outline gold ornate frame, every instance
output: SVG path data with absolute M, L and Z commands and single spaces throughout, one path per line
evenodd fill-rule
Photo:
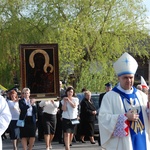
M 59 73 L 58 54 L 58 44 L 21 44 L 20 47 L 20 56 L 21 80 L 20 78 L 21 84 L 21 89 L 25 88 L 23 87 L 28 87 L 31 91 L 31 96 L 37 99 L 41 99 L 39 100 L 50 98 L 55 98 L 59 97 Z

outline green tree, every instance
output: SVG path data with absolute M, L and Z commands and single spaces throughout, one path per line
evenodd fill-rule
M 19 71 L 19 64 L 20 60 L 18 48 L 19 44 L 34 43 L 58 43 L 59 47 L 59 58 L 60 78 L 65 79 L 70 82 L 69 74 L 74 74 L 76 91 L 79 92 L 83 86 L 92 91 L 102 91 L 104 83 L 108 81 L 116 82 L 113 69 L 112 64 L 125 50 L 135 55 L 144 56 L 148 57 L 149 51 L 144 45 L 149 37 L 148 32 L 144 25 L 146 18 L 145 13 L 146 9 L 142 4 L 142 0 L 87 0 L 53 0 L 49 1 L 45 0 L 10 0 L 6 1 L 2 0 L 0 8 L 0 51 L 2 55 L 0 56 L 1 60 L 0 69 L 0 83 L 8 87 L 13 86 L 13 78 L 16 74 L 18 78 L 20 78 Z

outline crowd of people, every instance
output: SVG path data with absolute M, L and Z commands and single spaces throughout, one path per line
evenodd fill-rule
M 64 143 L 65 150 L 69 150 L 76 133 L 76 128 L 78 125 L 80 137 L 80 142 L 86 143 L 85 137 L 89 138 L 91 144 L 95 144 L 96 142 L 94 138 L 94 124 L 96 115 L 98 114 L 98 120 L 100 137 L 98 142 L 102 149 L 113 150 L 146 150 L 150 148 L 150 113 L 150 94 L 150 90 L 146 86 L 138 85 L 135 89 L 134 84 L 134 76 L 138 66 L 137 62 L 132 56 L 125 52 L 114 64 L 114 68 L 118 78 L 118 83 L 113 88 L 111 83 L 106 83 L 105 86 L 106 92 L 99 94 L 99 111 L 98 113 L 91 98 L 91 91 L 84 89 L 83 93 L 84 96 L 81 102 L 79 100 L 76 95 L 75 90 L 72 86 L 69 86 L 65 89 L 62 88 L 62 83 L 60 80 L 60 93 L 61 101 L 56 101 L 51 99 L 49 100 L 36 101 L 35 99 L 30 97 L 30 88 L 24 88 L 21 93 L 21 97 L 20 98 L 15 90 L 9 91 L 6 100 L 0 95 L 0 100 L 2 104 L 0 110 L 5 110 L 2 114 L 8 117 L 0 117 L 0 127 L 4 128 L 3 131 L 0 130 L 1 135 L 3 134 L 7 127 L 12 141 L 13 150 L 18 150 L 18 145 L 20 138 L 22 144 L 23 150 L 32 150 L 35 143 L 36 131 L 38 128 L 38 140 L 45 140 L 45 144 L 46 150 L 52 149 L 52 142 L 55 136 L 60 144 Z M 24 120 L 25 124 L 23 127 L 17 127 L 17 120 Z M 77 119 L 79 124 L 75 123 Z M 3 123 L 7 123 L 4 127 Z M 1 141 L 0 146 L 2 147 Z
M 36 130 L 38 134 L 38 141 L 45 141 L 46 150 L 52 149 L 52 142 L 54 138 L 61 144 L 64 144 L 66 150 L 70 150 L 70 146 L 72 146 L 72 141 L 74 140 L 76 142 L 75 134 L 77 129 L 77 124 L 72 122 L 79 119 L 80 124 L 78 124 L 78 128 L 82 131 L 80 135 L 80 139 L 82 143 L 86 143 L 84 139 L 85 135 L 89 137 L 91 144 L 95 144 L 94 135 L 94 122 L 96 113 L 96 109 L 91 99 L 91 92 L 87 90 L 84 91 L 85 97 L 82 101 L 82 104 L 79 104 L 79 100 L 76 95 L 75 90 L 72 86 L 68 86 L 65 90 L 62 86 L 62 82 L 60 80 L 60 93 L 61 101 L 56 101 L 51 99 L 47 100 L 36 101 L 34 98 L 30 97 L 30 88 L 24 88 L 19 96 L 16 90 L 17 89 L 13 89 L 8 92 L 6 98 L 5 96 L 5 101 L 8 105 L 11 115 L 11 119 L 7 131 L 9 133 L 9 137 L 12 142 L 12 150 L 18 150 L 18 145 L 21 140 L 23 150 L 32 150 L 35 144 Z M 17 120 L 24 120 L 24 126 L 22 127 L 17 126 Z M 79 111 L 79 105 L 81 106 Z M 86 129 L 88 131 L 86 134 Z

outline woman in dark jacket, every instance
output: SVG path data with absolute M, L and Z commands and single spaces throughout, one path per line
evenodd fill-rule
M 20 111 L 20 115 L 19 119 L 22 120 L 26 119 L 25 120 L 25 125 L 24 127 L 20 127 L 20 136 L 23 148 L 23 150 L 27 150 L 27 146 L 29 150 L 32 150 L 35 140 L 36 124 L 36 113 L 37 109 L 36 108 L 35 101 L 34 99 L 30 99 L 30 89 L 28 88 L 24 88 L 22 91 L 23 95 L 24 99 L 23 97 L 20 101 L 19 99 L 19 106 L 21 113 Z M 28 143 L 28 139 L 29 141 L 29 145 L 27 145 Z
M 89 136 L 91 144 L 95 144 L 94 135 L 94 126 L 96 111 L 96 109 L 91 99 L 91 92 L 89 91 L 85 91 L 85 97 L 82 101 L 80 105 L 81 105 L 80 116 L 80 125 L 81 129 L 80 127 L 81 131 L 80 129 L 81 136 L 80 138 L 83 144 L 84 143 L 85 143 L 84 139 L 85 135 Z

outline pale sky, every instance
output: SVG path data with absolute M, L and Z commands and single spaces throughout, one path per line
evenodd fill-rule
M 147 14 L 150 16 L 150 1 L 148 0 L 144 0 L 144 4 L 145 4 L 148 10 Z
M 147 13 L 149 25 L 148 24 L 148 29 L 150 29 L 150 1 L 148 0 L 144 0 L 144 4 L 145 4 L 148 11 Z

